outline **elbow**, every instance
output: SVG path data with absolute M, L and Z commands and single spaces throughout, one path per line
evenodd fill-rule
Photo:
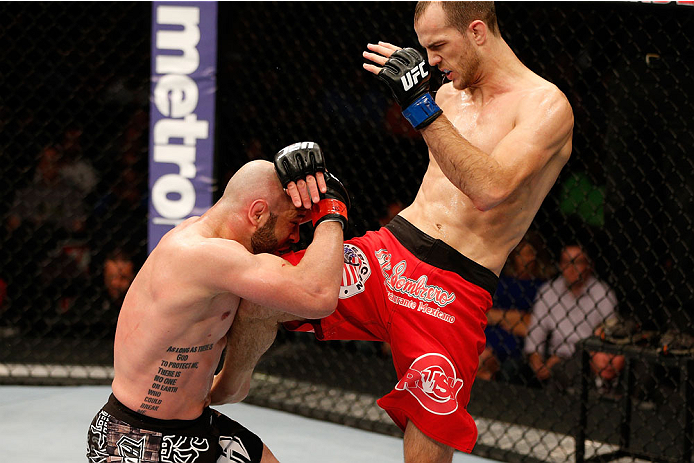
M 327 317 L 337 309 L 341 278 L 341 272 L 338 278 L 329 279 L 323 278 L 316 278 L 309 284 L 305 286 L 305 293 L 302 297 L 304 309 L 306 313 L 300 315 L 306 318 L 315 319 Z
M 471 198 L 474 206 L 478 211 L 485 212 L 490 210 L 502 203 L 509 195 L 492 195 L 486 194 L 475 198 Z
M 317 319 L 326 317 L 332 314 L 335 310 L 337 306 L 338 295 L 336 291 L 333 295 L 324 289 L 319 291 L 308 291 L 302 292 L 300 296 L 296 298 L 292 298 L 292 302 L 287 304 L 279 310 L 295 316 L 307 319 Z
M 477 200 L 473 200 L 473 204 L 476 209 L 481 212 L 485 212 L 490 210 L 497 205 L 492 202 L 486 201 L 485 201 L 478 199 Z
M 332 314 L 336 309 L 338 301 L 338 292 L 329 286 L 317 285 L 309 292 L 303 296 L 304 303 L 303 304 L 303 314 L 297 314 L 305 318 L 314 319 L 323 318 Z
M 511 185 L 503 185 L 491 185 L 478 195 L 472 196 L 470 198 L 475 208 L 481 212 L 485 212 L 491 210 L 505 201 L 512 195 L 515 190 Z
M 326 317 L 330 315 L 336 310 L 338 301 L 338 296 L 337 292 L 327 291 L 322 291 L 322 293 L 317 295 L 313 298 L 314 306 L 312 310 L 314 314 L 313 318 L 322 318 Z

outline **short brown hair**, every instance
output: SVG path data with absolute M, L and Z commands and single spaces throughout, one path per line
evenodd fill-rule
M 498 36 L 499 30 L 494 2 L 472 1 L 463 2 L 449 1 L 441 1 L 441 6 L 448 19 L 448 25 L 457 28 L 461 33 L 466 31 L 469 24 L 475 20 L 483 20 L 493 35 Z M 432 2 L 428 1 L 419 1 L 415 7 L 414 22 L 418 21 Z

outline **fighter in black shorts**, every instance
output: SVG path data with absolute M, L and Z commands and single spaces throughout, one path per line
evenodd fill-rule
M 243 166 L 229 181 L 221 199 L 202 216 L 189 218 L 167 233 L 150 254 L 126 294 L 119 316 L 114 342 L 114 369 L 113 392 L 105 406 L 97 413 L 88 431 L 88 458 L 90 462 L 158 462 L 195 463 L 212 462 L 277 463 L 277 459 L 256 435 L 208 406 L 227 400 L 224 377 L 238 368 L 233 355 L 226 355 L 220 374 L 214 376 L 238 313 L 247 304 L 270 305 L 304 317 L 315 318 L 328 315 L 336 307 L 343 256 L 343 229 L 347 219 L 343 204 L 348 195 L 338 180 L 326 172 L 327 184 L 311 176 L 316 195 L 314 209 L 294 206 L 284 191 L 271 162 L 253 161 Z M 299 237 L 299 223 L 312 218 L 317 230 L 301 264 L 292 267 L 274 253 Z M 299 158 L 322 159 L 320 147 L 311 141 L 287 146 L 282 152 Z
M 87 455 L 91 463 L 126 461 L 174 463 L 212 463 L 233 462 L 244 463 L 261 461 L 263 450 L 263 443 L 259 437 L 241 425 L 215 410 L 207 407 L 199 418 L 192 420 L 163 420 L 136 413 L 127 408 L 111 395 L 108 402 L 96 416 L 92 422 L 88 434 L 88 444 Z M 115 458 L 111 455 L 121 455 Z

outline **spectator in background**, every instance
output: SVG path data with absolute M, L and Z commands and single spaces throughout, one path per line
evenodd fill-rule
M 70 301 L 69 307 L 65 312 L 63 318 L 66 332 L 77 337 L 98 339 L 113 338 L 120 309 L 123 303 L 125 295 L 133 280 L 138 268 L 132 254 L 120 248 L 116 248 L 108 253 L 103 261 L 95 271 L 92 283 L 82 289 L 79 296 Z
M 110 302 L 112 306 L 120 307 L 127 291 L 134 278 L 135 272 L 135 265 L 131 257 L 122 250 L 118 249 L 111 252 L 104 263 L 103 270 L 104 286 Z
M 96 328 L 101 328 L 100 332 L 107 333 L 111 338 L 115 333 L 115 329 L 120 309 L 123 303 L 126 294 L 135 276 L 136 270 L 136 266 L 132 256 L 128 253 L 120 249 L 116 249 L 109 253 L 104 262 L 101 269 L 103 284 L 97 294 L 96 302 L 93 306 L 94 310 L 99 312 L 95 317 L 98 321 Z
M 60 170 L 60 174 L 64 181 L 80 191 L 86 196 L 93 192 L 98 182 L 98 176 L 94 168 L 84 154 L 82 142 L 82 129 L 76 126 L 70 126 L 65 130 L 60 147 L 63 159 Z
M 147 213 L 146 174 L 132 166 L 125 165 L 118 173 L 118 177 L 109 184 L 105 192 L 97 201 L 90 219 L 90 230 L 93 230 L 93 241 L 95 249 L 114 247 L 139 248 L 145 249 Z
M 116 249 L 108 254 L 102 267 L 103 285 L 97 293 L 97 299 L 93 307 L 98 313 L 96 317 L 97 321 L 95 334 L 108 335 L 111 339 L 115 333 L 115 329 L 120 309 L 123 303 L 126 294 L 135 276 L 136 266 L 132 256 L 121 249 Z
M 532 371 L 535 383 L 544 384 L 550 383 L 562 390 L 575 386 L 580 370 L 580 355 L 576 355 L 576 343 L 595 334 L 599 331 L 601 323 L 610 317 L 614 316 L 617 303 L 613 292 L 606 284 L 594 278 L 592 262 L 585 249 L 575 243 L 562 248 L 559 264 L 561 275 L 541 287 L 533 308 L 524 349 L 528 357 L 528 364 Z M 621 356 L 617 358 L 602 353 L 597 355 L 593 363 L 594 371 L 612 380 L 623 367 L 624 360 Z M 598 364 L 602 370 L 597 370 Z
M 51 329 L 58 316 L 59 302 L 84 283 L 86 265 L 75 256 L 86 254 L 76 252 L 76 243 L 85 231 L 86 209 L 84 202 L 84 193 L 62 177 L 61 170 L 64 165 L 62 153 L 58 147 L 49 144 L 41 150 L 32 182 L 17 192 L 9 211 L 6 226 L 8 237 L 8 249 L 13 249 L 15 266 L 12 270 L 12 277 L 8 284 L 8 294 L 16 308 L 14 316 L 23 329 L 38 335 Z
M 61 173 L 63 157 L 61 151 L 56 147 L 48 145 L 40 151 L 39 160 L 32 183 L 16 193 L 15 199 L 9 214 L 8 225 L 9 230 L 15 230 L 22 226 L 27 225 L 37 229 L 47 227 L 69 233 L 81 231 L 84 227 L 85 215 L 84 211 L 83 198 L 79 190 L 62 178 Z
M 550 277 L 550 267 L 544 243 L 539 235 L 531 231 L 527 233 L 510 255 L 500 277 L 498 287 L 494 297 L 494 305 L 487 313 L 488 325 L 485 330 L 486 346 L 480 357 L 480 365 L 476 377 L 487 380 L 495 378 L 498 372 L 506 381 L 512 381 L 516 377 L 521 364 L 523 346 L 530 317 L 530 312 L 539 287 Z

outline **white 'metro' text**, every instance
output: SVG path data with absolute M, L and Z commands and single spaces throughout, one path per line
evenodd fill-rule
M 159 25 L 176 26 L 177 30 L 156 30 L 156 48 L 162 50 L 173 50 L 176 54 L 159 54 L 155 56 L 154 71 L 158 77 L 154 91 L 154 102 L 157 110 L 163 117 L 153 125 L 153 162 L 174 164 L 179 172 L 162 175 L 154 181 L 151 192 L 152 204 L 157 216 L 153 217 L 154 224 L 178 224 L 192 212 L 196 203 L 196 191 L 191 181 L 196 175 L 196 148 L 198 139 L 207 139 L 209 135 L 209 121 L 198 120 L 195 112 L 198 102 L 199 92 L 198 85 L 190 76 L 200 66 L 200 58 L 197 46 L 200 41 L 200 11 L 197 7 L 167 5 L 156 8 L 156 20 Z

